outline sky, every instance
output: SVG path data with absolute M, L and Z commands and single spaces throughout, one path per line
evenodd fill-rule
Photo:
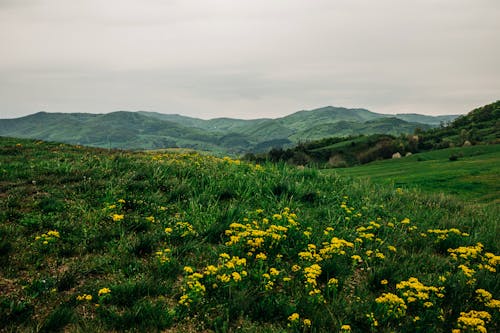
M 40 111 L 104 113 L 120 110 L 143 110 L 187 115 L 206 119 L 218 117 L 244 118 L 279 117 L 304 109 L 312 109 L 330 105 L 365 108 L 378 113 L 463 114 L 477 107 L 500 99 L 500 0 L 490 0 L 186 0 L 0 0 L 0 118 L 15 118 Z

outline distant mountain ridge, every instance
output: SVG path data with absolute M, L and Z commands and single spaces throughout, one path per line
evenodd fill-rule
M 227 118 L 218 118 L 207 120 L 175 114 L 167 114 L 143 111 L 132 112 L 128 111 L 120 111 L 104 114 L 72 113 L 53 113 L 41 112 L 15 119 L 0 119 L 0 136 L 6 136 L 28 138 L 110 148 L 135 149 L 155 149 L 175 147 L 193 148 L 223 154 L 239 154 L 248 152 L 265 151 L 274 147 L 287 147 L 299 142 L 319 139 L 330 136 L 344 136 L 360 134 L 374 134 L 378 133 L 389 134 L 412 133 L 416 128 L 427 129 L 452 120 L 459 116 L 429 116 L 413 114 L 409 115 L 387 115 L 375 113 L 365 109 L 352 109 L 329 106 L 312 110 L 303 110 L 284 117 L 274 119 L 264 118 L 247 120 Z
M 395 136 L 384 134 L 360 135 L 353 135 L 346 137 L 332 136 L 300 143 L 293 147 L 285 149 L 280 148 L 272 149 L 266 153 L 254 154 L 247 154 L 244 158 L 258 162 L 268 161 L 277 162 L 281 161 L 298 165 L 312 165 L 324 167 L 345 167 L 368 163 L 377 160 L 405 156 L 411 154 L 453 147 L 496 144 L 500 144 L 500 100 L 473 110 L 467 114 L 454 119 L 445 126 L 434 127 L 427 130 L 417 130 L 411 134 Z M 386 123 L 391 119 L 393 126 L 404 126 L 408 123 L 401 119 L 395 118 L 380 118 L 357 124 L 359 128 L 366 131 L 366 127 L 372 129 L 376 128 L 381 133 L 387 132 L 391 127 Z M 424 119 L 428 116 L 409 115 L 409 119 Z M 446 121 L 448 118 L 439 118 L 435 120 Z M 345 122 L 341 121 L 335 125 L 340 126 Z

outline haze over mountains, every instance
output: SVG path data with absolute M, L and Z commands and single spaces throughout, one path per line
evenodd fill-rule
M 74 113 L 53 113 L 41 112 L 15 119 L 0 119 L 0 136 L 30 138 L 109 148 L 136 149 L 155 149 L 175 147 L 190 148 L 224 154 L 239 154 L 247 152 L 262 152 L 274 147 L 286 147 L 298 142 L 319 139 L 332 136 L 341 136 L 382 133 L 389 134 L 412 133 L 416 128 L 427 129 L 452 121 L 458 115 L 433 116 L 410 114 L 385 115 L 372 112 L 365 109 L 352 109 L 329 106 L 317 109 L 300 111 L 281 118 L 271 119 L 262 118 L 249 120 L 226 118 L 218 118 L 206 120 L 179 115 L 140 111 L 136 112 L 120 111 L 104 114 Z

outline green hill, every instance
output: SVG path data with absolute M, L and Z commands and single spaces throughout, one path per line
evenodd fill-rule
M 334 172 L 346 177 L 363 178 L 369 179 L 374 183 L 390 185 L 404 189 L 416 188 L 427 193 L 442 193 L 454 195 L 468 201 L 500 204 L 500 184 L 499 180 L 500 170 L 500 145 L 479 145 L 467 147 L 457 147 L 426 152 L 399 159 L 393 159 L 373 162 L 362 166 L 347 168 L 334 169 L 324 172 Z
M 498 205 L 479 204 L 474 201 L 381 185 L 283 164 L 254 165 L 227 158 L 204 156 L 191 152 L 137 152 L 112 150 L 0 137 L 0 332 L 193 332 L 403 332 L 500 331 L 498 271 L 500 267 Z M 485 160 L 489 152 L 476 156 Z M 426 155 L 429 162 L 438 157 Z
M 0 119 L 0 136 L 5 136 L 40 139 L 99 147 L 129 149 L 156 149 L 174 147 L 190 148 L 208 151 L 219 154 L 239 155 L 248 152 L 262 152 L 274 147 L 288 147 L 301 141 L 318 139 L 333 135 L 344 136 L 359 134 L 384 133 L 392 134 L 411 133 L 417 128 L 426 129 L 432 126 L 420 123 L 413 123 L 375 113 L 362 109 L 351 109 L 330 107 L 307 111 L 301 111 L 279 119 L 260 119 L 248 120 L 225 118 L 206 120 L 178 115 L 171 115 L 152 112 L 134 112 L 120 111 L 107 114 L 81 114 L 40 112 L 29 116 L 15 119 Z M 426 121 L 432 118 L 425 117 Z
M 380 118 L 362 123 L 351 123 L 343 121 L 332 124 L 322 124 L 318 125 L 308 132 L 303 133 L 304 140 L 294 147 L 285 149 L 277 148 L 263 154 L 249 154 L 245 157 L 250 160 L 261 161 L 268 160 L 276 162 L 283 161 L 293 164 L 306 165 L 314 165 L 324 167 L 345 167 L 367 163 L 377 160 L 389 159 L 394 156 L 404 156 L 421 152 L 447 148 L 474 145 L 495 144 L 500 142 L 500 101 L 475 109 L 468 114 L 457 118 L 449 123 L 436 128 L 416 123 L 410 123 L 397 118 Z M 409 115 L 409 119 L 423 119 L 427 116 Z M 397 134 L 396 128 L 401 131 L 412 134 Z M 292 138 L 297 138 L 297 134 L 293 134 Z M 448 119 L 444 115 L 441 120 Z

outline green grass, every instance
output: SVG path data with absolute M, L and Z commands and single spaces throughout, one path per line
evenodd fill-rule
M 499 260 L 499 208 L 494 205 L 479 205 L 453 197 L 432 195 L 335 175 L 323 175 L 321 171 L 271 164 L 260 166 L 188 152 L 174 153 L 112 151 L 0 137 L 0 331 L 14 332 L 48 331 L 82 332 L 147 331 L 340 332 L 343 325 L 349 325 L 353 332 L 448 332 L 461 326 L 459 319 L 477 311 L 484 317 L 491 316 L 483 325 L 491 331 L 499 331 L 499 313 L 495 302 L 478 297 L 477 289 L 486 289 L 497 301 L 500 297 L 497 271 Z M 458 249 L 464 253 L 455 260 L 448 249 Z M 424 293 L 411 300 L 415 287 Z
M 487 203 L 498 203 L 500 199 L 500 145 L 483 145 L 475 146 L 445 149 L 416 154 L 404 158 L 372 162 L 367 165 L 324 171 L 328 173 L 333 172 L 342 176 L 357 178 L 366 178 L 375 183 L 389 185 L 402 188 L 416 188 L 428 193 L 442 193 L 456 196 L 468 201 Z M 457 160 L 451 161 L 449 156 L 456 156 Z

